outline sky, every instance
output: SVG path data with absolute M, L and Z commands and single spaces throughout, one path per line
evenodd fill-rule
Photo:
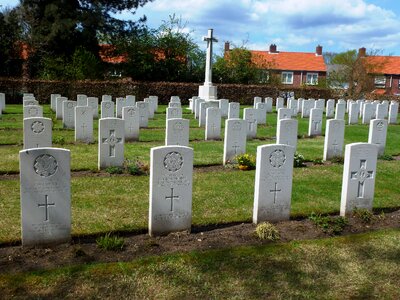
M 279 51 L 308 52 L 314 52 L 317 45 L 323 45 L 323 52 L 341 52 L 366 46 L 367 50 L 379 51 L 383 55 L 400 55 L 400 0 L 228 0 L 155 0 L 138 9 L 134 15 L 127 11 L 118 14 L 118 18 L 134 20 L 143 15 L 147 15 L 147 26 L 157 28 L 164 20 L 168 20 L 170 15 L 174 14 L 187 24 L 185 30 L 190 33 L 193 39 L 204 50 L 205 44 L 201 38 L 207 34 L 207 29 L 214 28 L 214 35 L 219 41 L 214 47 L 216 54 L 222 54 L 224 42 L 228 41 L 233 45 L 240 46 L 244 45 L 249 50 L 268 50 L 270 44 L 275 43 Z M 13 0 L 0 0 L 0 5 L 12 7 L 20 2 Z

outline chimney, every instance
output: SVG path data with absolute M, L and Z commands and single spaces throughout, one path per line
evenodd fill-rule
M 224 52 L 228 52 L 230 49 L 230 43 L 229 42 L 225 42 L 224 48 Z
M 269 50 L 270 48 L 269 52 L 272 53 L 277 53 L 277 48 L 276 44 L 271 44 Z
M 319 44 L 316 48 L 316 55 L 318 56 L 322 56 L 322 50 L 324 48 L 320 45 Z
M 366 55 L 366 48 L 364 47 L 360 48 L 359 47 L 358 57 L 365 57 Z

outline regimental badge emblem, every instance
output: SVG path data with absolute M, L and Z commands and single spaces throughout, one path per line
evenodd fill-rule
M 56 160 L 52 155 L 46 154 L 42 154 L 35 159 L 33 166 L 35 173 L 42 177 L 48 177 L 56 173 L 56 172 L 58 168 L 58 164 Z
M 171 172 L 175 172 L 181 169 L 182 166 L 184 161 L 182 156 L 180 153 L 176 152 L 170 152 L 164 157 L 164 161 L 163 161 L 165 169 L 166 169 Z
M 279 168 L 283 166 L 285 164 L 286 160 L 286 156 L 283 150 L 278 149 L 278 150 L 273 151 L 270 155 L 269 160 L 270 164 L 275 168 Z

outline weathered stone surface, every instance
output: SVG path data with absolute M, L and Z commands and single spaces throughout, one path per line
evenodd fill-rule
M 93 117 L 92 108 L 88 106 L 76 106 L 75 109 L 75 141 L 79 141 L 87 143 L 89 143 L 93 142 Z
M 176 118 L 174 119 L 169 119 L 167 120 L 166 129 L 166 135 L 165 142 L 166 146 L 176 145 L 183 146 L 188 146 L 189 144 L 189 120 L 180 118 Z
M 209 107 L 206 111 L 206 121 L 205 136 L 205 140 L 220 140 L 221 138 L 221 111 L 219 108 Z
M 282 120 L 278 120 L 277 129 L 277 138 L 276 143 L 279 144 L 283 144 L 292 146 L 296 151 L 297 145 L 298 125 L 298 121 L 293 119 L 280 119 Z
M 22 150 L 19 154 L 20 160 L 20 192 L 22 236 L 22 246 L 32 246 L 67 242 L 70 240 L 71 224 L 70 159 L 70 151 L 66 149 L 48 148 Z
M 23 135 L 24 149 L 36 148 L 47 147 L 52 147 L 52 120 L 49 118 L 36 117 L 32 118 L 25 118 L 23 121 L 23 130 L 24 134 Z
M 334 119 L 332 120 L 327 120 L 326 125 L 325 135 L 324 148 L 323 160 L 329 160 L 335 157 L 342 157 L 343 155 L 344 136 L 345 130 L 345 120 L 338 120 Z
M 227 119 L 225 122 L 224 150 L 223 163 L 224 165 L 229 162 L 233 162 L 236 155 L 245 153 L 246 151 L 247 126 L 247 121 L 239 119 Z
M 370 121 L 368 143 L 377 145 L 378 147 L 378 156 L 379 156 L 383 155 L 385 150 L 387 133 L 388 121 L 384 119 L 376 119 Z
M 99 124 L 98 151 L 98 169 L 104 169 L 108 167 L 122 167 L 124 160 L 124 120 L 117 118 L 105 118 L 99 120 Z
M 151 149 L 150 160 L 150 187 L 149 198 L 150 202 L 149 209 L 149 233 L 151 236 L 164 235 L 173 232 L 177 232 L 191 229 L 192 211 L 192 193 L 193 171 L 193 149 L 188 147 L 178 146 L 164 146 Z

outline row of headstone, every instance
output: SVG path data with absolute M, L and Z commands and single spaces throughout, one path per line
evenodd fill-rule
M 68 242 L 71 237 L 71 196 L 70 151 L 66 149 L 46 148 L 20 150 L 20 172 L 22 240 L 23 247 L 43 244 Z M 191 229 L 192 211 L 193 163 L 193 149 L 185 146 L 163 146 L 150 149 L 149 235 L 153 236 Z M 258 146 L 257 151 L 253 213 L 253 223 L 287 220 L 290 216 L 292 190 L 294 147 L 288 145 L 277 144 Z M 349 215 L 355 208 L 372 209 L 374 194 L 378 146 L 366 143 L 346 144 L 340 211 L 341 216 Z M 123 136 L 122 132 L 117 133 L 110 128 L 117 130 L 116 124 L 123 121 L 117 118 L 100 120 L 102 142 L 98 147 L 104 147 L 106 152 L 110 154 L 117 152 L 116 144 L 123 142 L 117 136 Z M 233 124 L 244 121 L 239 119 L 225 121 Z

